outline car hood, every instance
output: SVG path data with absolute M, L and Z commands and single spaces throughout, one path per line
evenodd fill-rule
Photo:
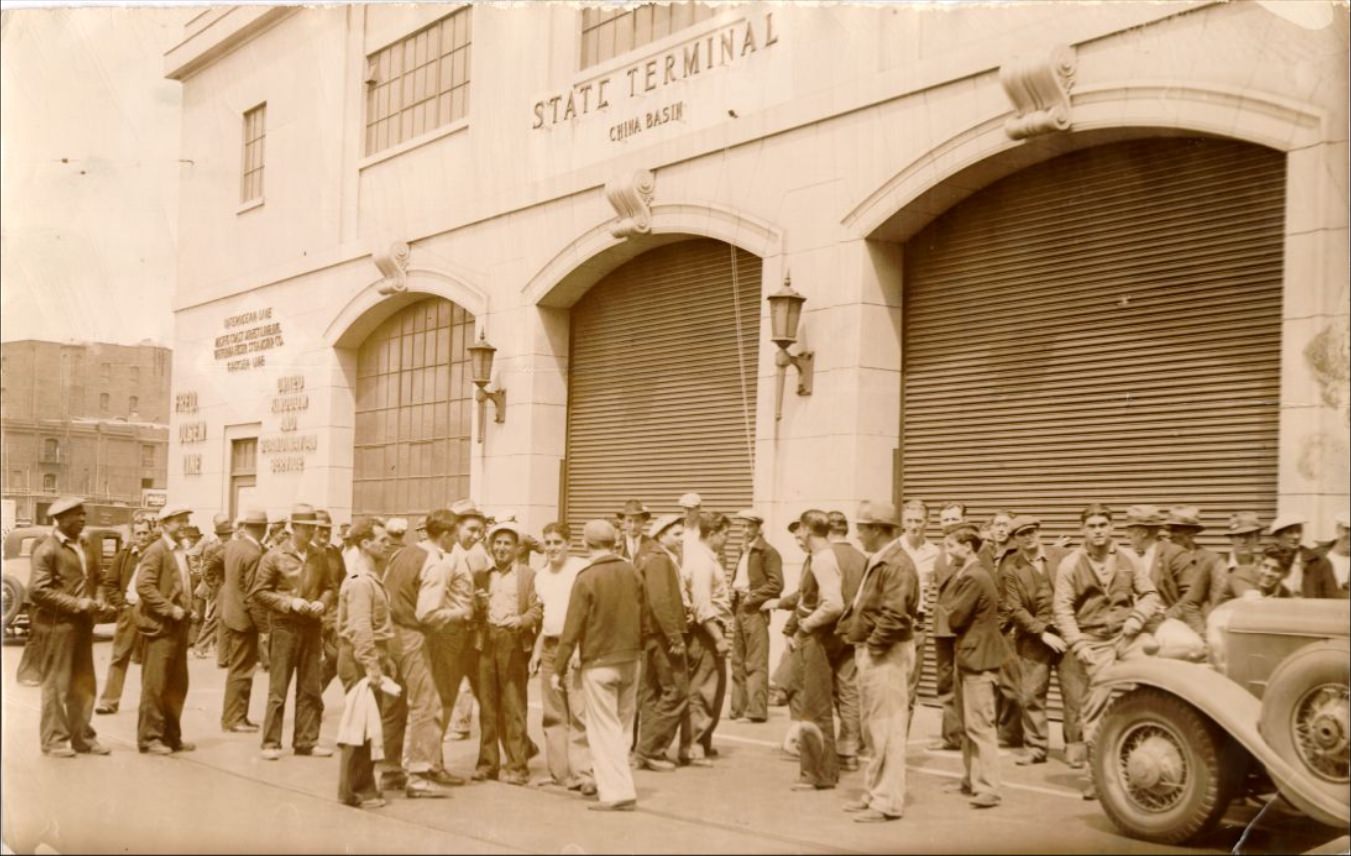
M 1347 638 L 1351 631 L 1351 601 L 1334 599 L 1280 598 L 1242 599 L 1233 602 L 1227 628 L 1229 632 L 1311 636 L 1322 638 Z

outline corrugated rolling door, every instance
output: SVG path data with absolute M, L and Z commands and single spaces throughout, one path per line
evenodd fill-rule
M 1046 541 L 1079 531 L 1078 512 L 1087 502 L 1102 501 L 1120 512 L 1131 503 L 1197 504 L 1208 527 L 1199 540 L 1218 546 L 1229 513 L 1249 509 L 1270 520 L 1276 501 L 1285 162 L 1278 152 L 1239 142 L 1160 138 L 1107 145 L 1064 155 L 1004 179 L 954 207 L 907 243 L 905 258 L 904 333 L 901 470 L 903 496 L 967 502 L 970 515 L 984 522 L 999 507 L 1041 517 Z M 924 689 L 933 689 L 931 668 L 926 666 Z
M 761 292 L 761 259 L 720 242 L 700 238 L 653 249 L 622 265 L 594 287 L 573 307 L 571 321 L 570 381 L 565 482 L 566 516 L 577 538 L 585 520 L 615 517 L 627 498 L 641 499 L 655 513 L 678 511 L 674 502 L 687 491 L 700 493 L 705 509 L 730 514 L 751 504 L 752 492 L 757 347 Z

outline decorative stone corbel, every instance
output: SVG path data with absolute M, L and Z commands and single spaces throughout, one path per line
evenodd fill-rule
M 610 227 L 611 234 L 619 238 L 627 238 L 637 234 L 647 234 L 651 228 L 651 215 L 650 204 L 654 196 L 655 176 L 649 169 L 639 169 L 610 181 L 605 185 L 605 195 L 619 217 Z
M 1016 140 L 1051 132 L 1068 130 L 1071 125 L 1071 107 L 1070 94 L 1077 65 L 1077 58 L 1074 49 L 1064 44 L 1053 48 L 1046 54 L 1023 56 L 1012 60 L 1000 67 L 1000 81 L 1014 108 L 1015 115 L 1005 121 L 1005 130 L 1009 137 Z
M 386 295 L 404 292 L 407 288 L 406 277 L 411 252 L 408 243 L 401 241 L 395 241 L 384 251 L 377 250 L 372 252 L 372 259 L 384 278 L 378 288 L 379 294 Z

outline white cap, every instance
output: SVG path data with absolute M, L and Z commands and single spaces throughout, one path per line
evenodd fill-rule
M 678 506 L 686 509 L 690 509 L 703 506 L 702 499 L 697 493 L 691 492 L 682 495 L 677 501 Z
M 1273 535 L 1284 529 L 1297 525 L 1303 526 L 1307 523 L 1306 518 L 1298 514 L 1289 513 L 1280 515 L 1276 518 L 1268 529 L 1268 533 Z
M 405 518 L 395 517 L 388 520 L 385 527 L 386 531 L 392 534 L 403 534 L 407 532 L 409 524 Z

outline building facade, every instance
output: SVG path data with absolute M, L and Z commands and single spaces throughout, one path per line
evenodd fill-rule
M 64 343 L 26 340 L 4 343 L 0 401 L 3 435 L 3 496 L 15 501 L 16 518 L 20 523 L 47 524 L 46 509 L 57 496 L 75 494 L 88 498 L 91 525 L 126 523 L 132 510 L 154 501 L 167 487 L 169 440 L 169 402 L 172 362 L 168 348 L 149 345 L 126 346 L 103 343 Z
M 1348 501 L 1347 15 L 1342 7 L 1324 21 L 1291 20 L 1266 5 L 1198 3 L 936 9 L 901 6 L 352 6 L 337 8 L 218 7 L 195 13 L 166 55 L 166 75 L 183 83 L 183 171 L 169 490 L 203 514 L 312 501 L 344 520 L 359 513 L 418 514 L 466 495 L 532 526 L 613 514 L 628 497 L 665 512 L 688 490 L 719 511 L 756 505 L 777 533 L 807 505 L 853 511 L 864 497 L 962 499 L 978 517 L 1004 507 L 1041 516 L 1054 533 L 1073 530 L 1084 502 L 1198 504 L 1213 534 L 1234 510 L 1306 513 L 1318 538 Z M 804 299 L 798 328 L 775 331 L 768 300 L 788 283 Z

